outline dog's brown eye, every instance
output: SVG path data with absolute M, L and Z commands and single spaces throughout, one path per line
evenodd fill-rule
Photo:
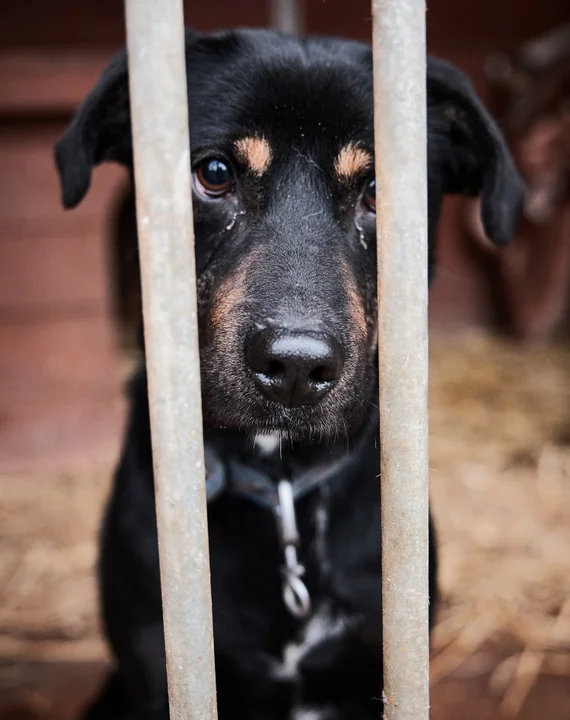
M 375 212 L 376 210 L 376 192 L 375 181 L 373 178 L 369 183 L 364 194 L 364 199 L 365 203 L 370 211 Z
M 210 158 L 203 161 L 198 167 L 195 173 L 195 177 L 200 190 L 206 195 L 210 197 L 220 197 L 226 194 L 230 190 L 232 182 L 232 174 L 229 166 L 224 160 L 216 158 Z

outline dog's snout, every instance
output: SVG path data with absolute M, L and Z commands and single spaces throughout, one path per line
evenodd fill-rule
M 324 333 L 293 331 L 277 328 L 272 328 L 260 331 L 251 336 L 246 345 L 246 360 L 260 389 L 271 399 L 289 407 L 315 404 L 334 387 L 340 377 L 343 368 L 344 356 L 341 346 L 331 335 Z

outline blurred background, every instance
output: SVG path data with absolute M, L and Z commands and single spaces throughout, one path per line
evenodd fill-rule
M 570 719 L 570 321 L 568 283 L 570 276 L 570 7 L 567 0 L 478 0 L 428 0 L 428 49 L 464 68 L 502 127 L 529 187 L 524 218 L 514 245 L 501 253 L 492 250 L 480 228 L 477 201 L 448 200 L 441 228 L 439 269 L 431 295 L 430 483 L 441 548 L 442 605 L 433 639 L 433 720 Z M 70 720 L 99 682 L 108 658 L 99 634 L 94 570 L 97 531 L 122 433 L 125 381 L 134 358 L 133 335 L 140 313 L 133 204 L 123 171 L 108 165 L 97 170 L 91 192 L 80 209 L 66 214 L 61 209 L 52 148 L 71 115 L 125 36 L 121 0 L 23 0 L 0 3 L 0 720 Z M 370 39 L 369 0 L 305 0 L 301 15 L 303 32 Z M 200 30 L 270 24 L 269 0 L 213 0 L 209 3 L 185 2 L 187 23 Z

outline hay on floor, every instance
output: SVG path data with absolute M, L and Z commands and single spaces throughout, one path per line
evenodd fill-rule
M 458 669 L 486 672 L 485 649 L 490 642 L 512 642 L 512 654 L 491 676 L 493 688 L 504 695 L 503 708 L 506 715 L 515 717 L 539 672 L 570 672 L 570 351 L 563 347 L 528 349 L 475 332 L 452 339 L 439 338 L 432 343 L 430 403 L 430 474 L 432 505 L 440 543 L 441 560 L 440 579 L 444 602 L 434 637 L 433 680 Z
M 68 656 L 76 657 L 78 645 L 85 649 L 87 659 L 101 656 L 103 652 L 99 629 L 95 573 L 98 528 L 110 482 L 110 465 L 99 468 L 81 468 L 44 476 L 38 473 L 0 478 L 0 657 L 4 663 L 13 660 L 63 659 Z

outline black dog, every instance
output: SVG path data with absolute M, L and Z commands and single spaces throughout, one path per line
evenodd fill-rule
M 364 719 L 382 716 L 381 591 L 377 378 L 375 202 L 371 49 L 364 44 L 334 39 L 300 40 L 272 32 L 242 31 L 207 35 L 186 34 L 192 148 L 203 399 L 208 472 L 209 520 L 219 716 L 221 720 Z M 132 384 L 130 423 L 102 536 L 101 583 L 105 625 L 118 668 L 88 717 L 165 719 L 168 714 L 146 376 L 142 366 Z M 521 208 L 522 185 L 500 133 L 462 74 L 444 62 L 428 59 L 429 267 L 434 265 L 434 237 L 443 194 L 481 195 L 486 234 L 499 245 L 510 240 Z M 75 207 L 88 191 L 93 165 L 111 159 L 132 168 L 126 54 L 120 53 L 82 105 L 56 150 L 65 207 Z M 288 548 L 285 574 L 283 539 L 274 511 L 278 507 L 299 526 L 300 546 Z M 432 544 L 431 601 L 435 596 L 435 556 Z

